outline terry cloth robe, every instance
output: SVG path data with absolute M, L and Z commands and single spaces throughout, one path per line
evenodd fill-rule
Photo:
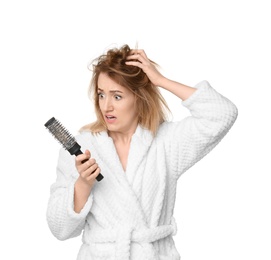
M 84 132 L 76 136 L 78 143 L 82 146 L 82 150 L 89 149 L 96 160 L 104 177 L 102 181 L 96 182 L 84 207 L 80 213 L 75 213 L 73 208 L 74 186 L 78 173 L 75 167 L 75 158 L 63 149 L 60 150 L 57 168 L 57 177 L 56 182 L 52 184 L 47 213 L 48 224 L 53 235 L 62 241 L 82 234 L 82 245 L 79 251 L 77 260 L 176 260 L 181 258 L 175 247 L 172 236 L 176 234 L 176 225 L 173 215 L 177 181 L 182 174 L 214 148 L 230 129 L 237 117 L 237 108 L 232 102 L 212 88 L 207 81 L 202 81 L 196 85 L 197 90 L 186 100 L 181 102 L 192 114 L 178 122 L 164 122 L 160 127 L 158 133 L 154 137 L 149 131 L 138 126 L 131 141 L 126 172 L 124 172 L 115 148 L 113 141 L 105 131 L 95 135 L 89 132 Z

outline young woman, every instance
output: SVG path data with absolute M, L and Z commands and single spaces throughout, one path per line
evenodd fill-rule
M 56 182 L 52 185 L 47 214 L 48 224 L 54 236 L 61 240 L 79 236 L 83 230 L 82 243 L 77 260 L 170 260 L 180 259 L 172 237 L 176 232 L 176 225 L 173 214 L 176 192 L 177 181 L 181 175 L 214 148 L 227 133 L 237 118 L 237 108 L 232 102 L 213 89 L 207 81 L 202 81 L 194 87 L 187 86 L 164 77 L 157 69 L 156 63 L 150 61 L 143 50 L 131 50 L 127 44 L 119 48 L 114 48 L 97 58 L 93 67 L 93 74 L 90 90 L 94 97 L 97 120 L 93 123 L 82 128 L 76 139 L 85 152 L 74 159 L 65 149 L 60 150 Z M 182 100 L 182 105 L 190 110 L 192 115 L 178 122 L 167 122 L 166 117 L 167 105 L 160 93 L 158 87 L 168 90 Z M 96 178 L 100 172 L 105 178 L 97 183 Z

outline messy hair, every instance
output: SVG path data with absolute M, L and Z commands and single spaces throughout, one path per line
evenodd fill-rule
M 136 96 L 136 105 L 138 113 L 138 122 L 142 127 L 147 129 L 155 135 L 158 129 L 159 125 L 165 121 L 167 117 L 167 114 L 170 110 L 158 87 L 153 85 L 153 84 L 142 69 L 136 66 L 126 65 L 127 57 L 131 54 L 131 49 L 127 44 L 119 48 L 113 48 L 109 50 L 104 54 L 93 60 L 91 64 L 93 73 L 89 88 L 89 94 L 92 99 L 93 97 L 97 121 L 85 126 L 80 130 L 88 130 L 95 134 L 108 129 L 99 106 L 98 87 L 98 79 L 101 73 L 105 73 L 110 78 L 118 84 L 130 90 Z M 156 66 L 158 65 L 152 61 L 151 62 Z

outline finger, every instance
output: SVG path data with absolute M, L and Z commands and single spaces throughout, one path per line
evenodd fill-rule
M 142 69 L 143 67 L 142 63 L 141 62 L 133 61 L 128 61 L 124 63 L 127 65 L 129 65 L 136 66 Z
M 144 50 L 142 49 L 132 49 L 130 53 L 130 54 L 134 55 L 132 54 L 137 54 L 142 56 L 146 59 L 148 59 L 146 54 Z
M 130 54 L 137 54 L 139 50 L 137 49 L 131 49 L 130 52 Z
M 94 179 L 97 179 L 95 178 L 99 175 L 100 171 L 100 168 L 98 167 L 93 173 L 92 171 L 92 175 L 91 173 L 87 178 L 88 181 L 90 181 Z
M 79 166 L 80 164 L 84 164 L 87 160 L 88 161 L 91 156 L 91 154 L 89 150 L 85 150 L 85 153 L 83 154 L 79 154 L 81 155 L 76 156 L 76 165 Z
M 85 154 L 89 156 L 90 158 L 91 156 L 91 154 L 89 150 L 87 148 L 85 151 Z
M 86 165 L 86 169 L 84 170 L 90 169 L 88 168 L 95 166 L 93 165 L 97 165 L 96 160 L 92 158 L 90 159 L 85 163 Z
M 81 165 L 83 163 L 81 162 L 89 159 L 89 156 L 85 154 L 81 154 L 75 157 L 75 162 L 77 166 Z
M 145 51 L 142 49 L 133 49 L 129 52 L 132 54 L 142 53 Z
M 89 167 L 87 171 L 88 171 L 90 175 L 94 173 L 92 172 L 95 172 L 98 167 L 98 164 L 96 163 L 94 164 L 90 167 Z
M 83 164 L 82 164 L 81 168 L 81 172 L 86 171 L 88 171 L 90 170 L 88 169 L 92 167 L 92 170 L 89 171 L 91 171 L 93 171 L 97 168 L 97 164 L 95 159 L 92 158 L 90 159 L 86 162 Z M 95 166 L 96 164 L 96 168 Z M 94 166 L 94 170 L 93 168 Z
M 93 165 L 89 167 L 79 175 L 82 175 L 80 176 L 86 179 L 95 172 L 98 167 L 98 166 L 96 163 L 94 164 Z
M 76 157 L 76 166 L 78 173 L 82 176 L 83 173 L 90 167 L 96 163 L 96 160 L 92 158 L 89 159 L 89 158 L 87 155 L 86 158 L 82 156 L 82 157 L 86 159 L 81 160 L 83 161 L 79 160 L 82 158 L 77 159 Z
M 135 53 L 137 54 L 133 54 L 126 57 L 128 58 L 125 59 L 130 60 L 137 60 L 143 63 L 145 60 L 145 58 L 139 54 Z

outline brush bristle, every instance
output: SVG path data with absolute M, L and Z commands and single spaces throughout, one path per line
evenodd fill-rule
M 45 126 L 49 131 L 59 142 L 66 150 L 68 150 L 76 144 L 76 140 L 75 139 L 68 131 L 58 120 L 53 117 L 45 123 Z

